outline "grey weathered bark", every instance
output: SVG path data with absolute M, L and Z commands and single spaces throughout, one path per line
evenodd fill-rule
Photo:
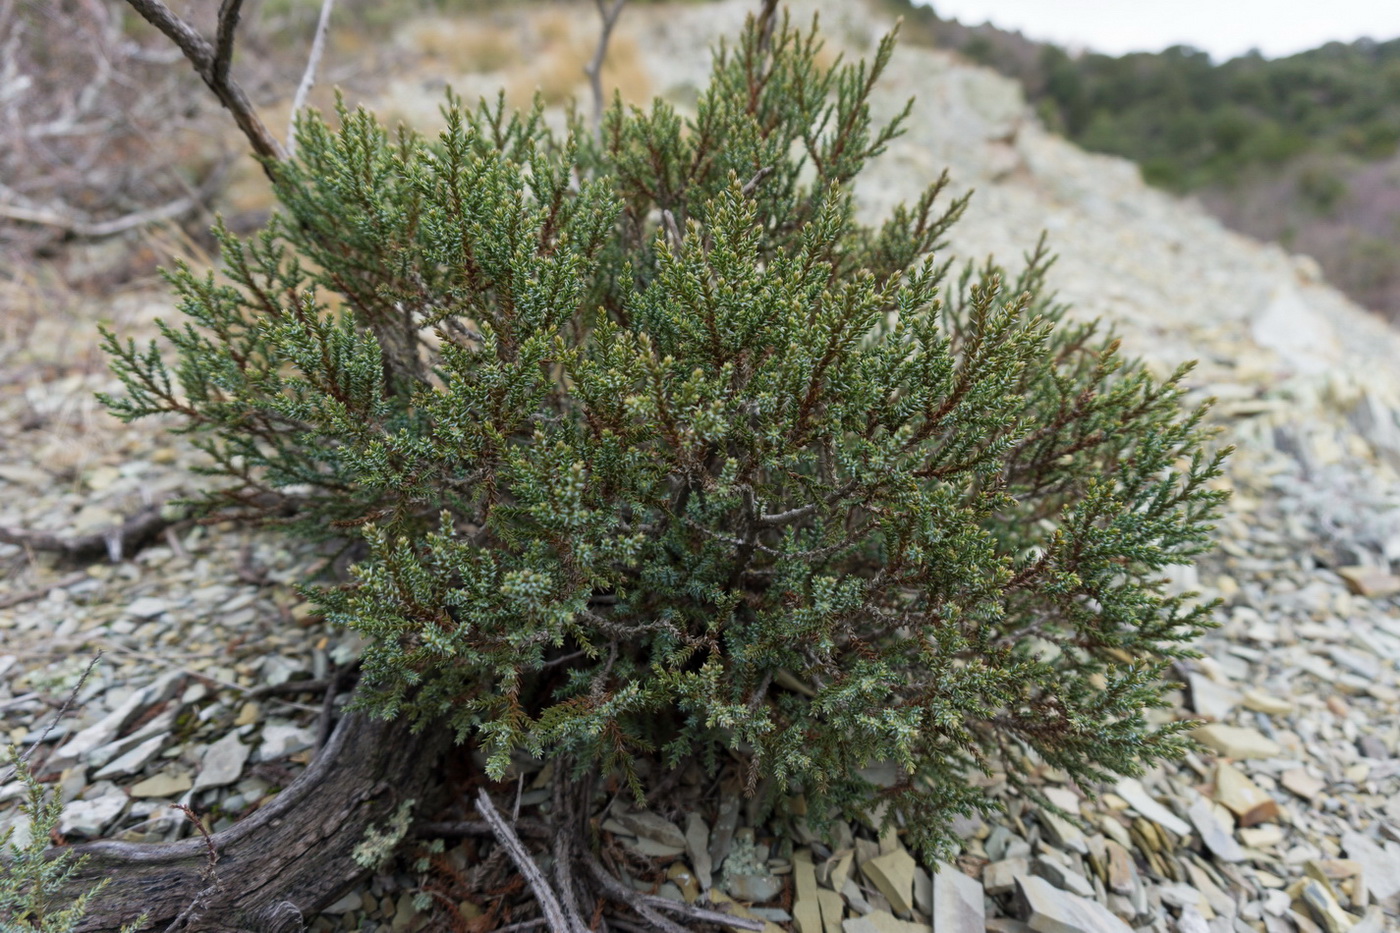
M 241 0 L 227 0 L 221 5 L 216 47 L 175 14 L 160 0 L 126 0 L 136 11 L 177 45 L 221 103 L 231 114 L 256 154 L 264 159 L 264 167 L 270 176 L 273 170 L 270 163 L 285 161 L 285 151 L 256 113 L 241 86 L 228 75 L 235 33 L 240 13 Z
M 80 933 L 114 930 L 146 913 L 156 929 L 282 933 L 301 930 L 304 924 L 369 873 L 351 855 L 371 828 L 384 829 L 404 801 L 414 800 L 416 811 L 433 812 L 441 792 L 440 765 L 451 743 L 451 730 L 431 730 L 413 737 L 406 721 L 385 722 L 353 713 L 345 717 L 307 770 L 269 803 L 235 825 L 204 840 L 198 837 L 167 844 L 141 844 L 107 841 L 89 843 L 66 850 L 89 860 L 74 876 L 71 890 L 79 892 L 106 878 L 109 884 L 89 902 L 87 915 L 76 929 Z M 209 845 L 218 855 L 211 874 Z

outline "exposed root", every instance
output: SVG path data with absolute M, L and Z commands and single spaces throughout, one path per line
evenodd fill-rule
M 413 832 L 420 837 L 493 836 L 515 865 L 545 916 L 509 924 L 505 929 L 522 930 L 542 928 L 554 933 L 579 933 L 597 929 L 636 930 L 651 933 L 686 933 L 714 927 L 762 931 L 762 922 L 637 891 L 603 864 L 589 835 L 593 782 L 590 776 L 582 781 L 570 781 L 568 767 L 562 762 L 557 765 L 552 806 L 547 824 L 523 819 L 509 824 L 483 789 L 479 791 L 475 807 L 484 820 L 418 824 Z M 536 863 L 521 836 L 546 845 L 553 859 L 548 876 Z
M 12 544 L 31 550 L 57 553 L 65 560 L 77 563 L 88 563 L 105 558 L 115 563 L 132 555 L 175 524 L 162 516 L 162 507 L 159 503 L 147 506 L 115 527 L 99 532 L 67 538 L 52 534 L 0 526 L 0 542 Z

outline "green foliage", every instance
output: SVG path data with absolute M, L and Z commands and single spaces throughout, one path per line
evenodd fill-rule
M 613 103 L 595 137 L 575 114 L 562 134 L 533 113 L 447 101 L 447 128 L 435 141 L 386 130 L 360 110 L 301 122 L 297 162 L 275 167 L 283 213 L 252 241 L 219 230 L 226 280 L 181 267 L 170 275 L 189 323 L 162 326 L 175 357 L 107 335 L 107 349 L 128 393 L 106 403 L 123 419 L 174 413 L 212 456 L 225 484 L 207 494 L 205 507 L 266 516 L 318 537 L 360 536 L 352 583 L 315 591 L 329 619 L 370 636 L 359 706 L 479 740 L 497 777 L 517 747 L 604 768 L 634 783 L 639 757 L 714 767 L 731 753 L 747 762 L 750 788 L 803 789 L 817 814 L 866 805 L 875 791 L 856 771 L 877 759 L 895 759 L 904 777 L 883 795 L 927 850 L 939 848 L 949 816 L 988 808 L 968 772 L 1004 767 L 1018 784 L 1037 759 L 1084 779 L 1131 772 L 1185 749 L 1184 724 L 1150 727 L 1143 710 L 1164 705 L 1160 674 L 1208 624 L 1209 610 L 1165 594 L 1160 570 L 1200 553 L 1225 493 L 1208 488 L 1223 457 L 1203 454 L 1202 412 L 1180 412 L 1182 370 L 1158 383 L 1089 325 L 1067 323 L 1046 290 L 1043 246 L 1013 280 L 991 263 L 953 277 L 934 255 L 966 201 L 941 206 L 946 177 L 872 230 L 855 222 L 850 184 L 903 124 L 872 125 L 867 100 L 894 47 L 887 37 L 870 63 L 817 65 L 818 36 L 786 21 L 750 24 L 736 46 L 722 49 L 692 118 L 659 101 L 646 111 Z
M 1380 43 L 1365 38 L 1349 44 L 1335 42 L 1285 58 L 1267 59 L 1255 52 L 1216 64 L 1201 50 L 1179 45 L 1160 52 L 1113 56 L 1095 53 L 1072 56 L 1056 45 L 1037 43 L 991 26 L 968 27 L 939 18 L 930 7 L 907 0 L 882 0 L 884 7 L 909 19 L 917 42 L 956 49 L 969 58 L 1021 81 L 1046 124 L 1086 148 L 1130 158 L 1142 165 L 1147 181 L 1178 191 L 1192 191 L 1219 184 L 1233 185 L 1255 169 L 1271 169 L 1302 154 L 1346 154 L 1369 160 L 1390 158 L 1400 144 L 1400 39 Z
M 18 809 L 29 821 L 28 838 L 22 845 L 13 841 L 14 828 L 0 832 L 0 933 L 69 933 L 85 915 L 88 901 L 107 884 L 106 879 L 74 900 L 63 892 L 70 878 L 82 866 L 84 859 L 73 860 L 66 851 L 56 858 L 44 857 L 51 836 L 62 817 L 62 804 L 56 795 L 46 800 L 45 790 L 15 746 L 6 746 L 7 766 L 15 768 L 15 774 L 26 787 L 27 798 Z M 122 933 L 133 933 L 146 925 L 145 915 L 122 928 Z M 66 906 L 56 907 L 53 902 L 57 899 L 66 900 Z

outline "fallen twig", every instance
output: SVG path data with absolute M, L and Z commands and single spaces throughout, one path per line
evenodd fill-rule
M 360 660 L 351 664 L 337 669 L 330 678 L 318 718 L 317 735 L 317 748 L 323 747 L 329 739 L 334 723 L 334 701 L 346 683 L 360 667 Z
M 634 891 L 612 876 L 591 852 L 583 851 L 581 856 L 605 894 L 611 898 L 630 907 L 662 933 L 689 933 L 685 929 L 659 914 L 649 906 L 645 897 Z M 757 930 L 762 930 L 761 924 L 751 928 Z
M 10 608 L 45 596 L 50 592 L 57 589 L 62 589 L 87 579 L 88 575 L 84 570 L 67 576 L 32 589 L 0 598 L 0 609 Z
M 567 758 L 556 761 L 555 777 L 553 783 L 553 818 L 556 830 L 555 837 L 553 873 L 571 928 L 580 931 L 588 930 L 588 924 L 579 912 L 577 895 L 574 883 L 574 850 L 584 848 L 577 836 L 580 820 L 573 805 L 575 799 L 566 787 L 569 782 L 564 778 L 570 764 Z M 589 797 L 585 795 L 582 799 L 586 810 Z
M 75 700 L 95 666 L 102 656 L 102 652 L 98 651 L 89 662 L 77 682 L 73 687 L 53 720 L 44 730 L 37 741 L 31 744 L 18 758 L 18 762 L 27 762 L 37 748 L 46 742 L 53 729 L 67 712 Z M 11 775 L 6 773 L 3 780 L 8 780 Z M 16 772 L 18 765 L 11 767 Z
M 188 195 L 166 204 L 105 221 L 91 222 L 68 216 L 58 211 L 30 208 L 13 204 L 0 204 L 0 216 L 13 220 L 56 228 L 64 233 L 83 238 L 101 238 L 114 235 L 158 221 L 175 219 L 200 207 L 203 201 Z
M 479 792 L 476 809 L 489 824 L 496 839 L 507 851 L 536 897 L 552 933 L 578 933 L 565 915 L 550 885 L 516 834 L 500 815 L 483 787 Z
M 162 517 L 162 506 L 158 503 L 147 506 L 115 528 L 71 538 L 62 538 L 53 534 L 0 526 L 0 542 L 7 543 L 34 550 L 56 552 L 71 561 L 88 561 L 105 556 L 114 563 L 134 553 L 174 524 Z
M 495 933 L 523 933 L 523 931 L 534 929 L 536 927 L 545 925 L 547 921 L 543 918 L 536 918 L 529 920 L 523 921 L 499 928 Z

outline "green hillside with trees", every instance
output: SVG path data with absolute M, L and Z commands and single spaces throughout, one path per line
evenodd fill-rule
M 1331 280 L 1362 304 L 1396 321 L 1400 315 L 1400 39 L 1335 43 L 1284 58 L 1267 59 L 1256 53 L 1215 64 L 1207 53 L 1185 46 L 1115 57 L 1096 53 L 1077 54 L 987 25 L 971 26 L 940 18 L 934 9 L 903 0 L 882 0 L 888 10 L 905 17 L 907 40 L 951 49 L 1021 81 L 1044 123 L 1084 148 L 1138 161 L 1147 182 L 1177 193 L 1193 195 L 1231 227 L 1317 258 Z

